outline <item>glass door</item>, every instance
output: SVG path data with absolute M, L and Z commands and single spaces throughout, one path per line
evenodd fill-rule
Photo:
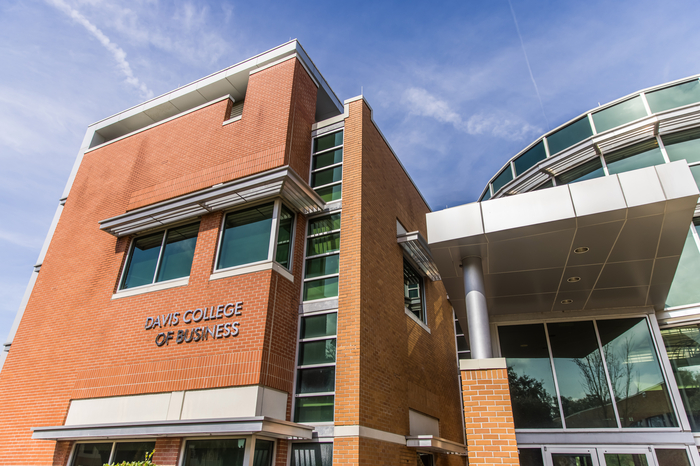
M 601 466 L 656 466 L 652 453 L 646 448 L 616 448 L 597 448 Z
M 623 447 L 607 448 L 603 447 L 595 448 L 559 447 L 545 447 L 544 464 L 547 466 L 658 466 L 649 448 L 641 447 Z
M 592 448 L 558 447 L 554 448 L 548 447 L 545 451 L 545 464 L 548 466 L 604 466 L 599 461 L 596 449 Z

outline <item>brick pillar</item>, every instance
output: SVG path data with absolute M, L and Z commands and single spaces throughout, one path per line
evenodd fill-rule
M 177 466 L 178 462 L 182 438 L 156 438 L 155 453 L 153 456 L 152 461 L 159 466 Z
M 506 362 L 504 358 L 494 358 L 492 359 L 470 360 L 460 360 L 462 390 L 469 463 L 471 465 L 498 465 L 503 464 L 518 465 L 519 462 L 508 382 Z
M 55 448 L 54 453 L 52 465 L 55 466 L 64 466 L 67 464 L 71 451 L 73 445 L 73 441 L 58 441 Z

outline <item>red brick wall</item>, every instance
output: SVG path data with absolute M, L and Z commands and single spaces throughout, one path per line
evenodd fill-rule
M 289 162 L 301 168 L 308 164 L 311 128 L 316 89 L 296 58 L 251 75 L 242 120 L 223 126 L 228 104 L 225 100 L 85 154 L 0 378 L 0 391 L 3 395 L 0 411 L 0 464 L 58 464 L 65 460 L 65 443 L 31 440 L 31 427 L 63 425 L 71 399 L 255 384 L 261 384 L 292 393 L 302 264 L 304 217 L 298 216 L 294 256 L 294 283 L 270 270 L 210 281 L 222 215 L 216 212 L 202 217 L 189 285 L 112 300 L 131 238 L 117 239 L 99 230 L 99 221 L 125 212 L 131 208 Z M 144 330 L 146 317 L 234 301 L 244 301 L 238 337 L 156 347 L 154 340 L 159 330 Z M 186 183 L 167 184 L 210 169 L 211 173 Z M 163 464 L 176 464 L 175 438 Z M 191 328 L 199 324 L 180 324 L 172 330 Z M 226 173 L 214 170 L 223 164 L 232 169 Z
M 159 466 L 178 466 L 179 456 L 182 443 L 180 438 L 160 438 L 156 440 L 155 451 L 152 461 Z
M 515 465 L 519 464 L 516 440 L 508 382 L 507 369 L 486 369 L 482 370 L 461 370 L 465 423 L 467 438 L 469 465 L 481 464 L 486 465 L 508 464 Z

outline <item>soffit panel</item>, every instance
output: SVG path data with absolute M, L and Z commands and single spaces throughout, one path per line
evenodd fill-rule
M 489 309 L 489 313 L 493 315 L 504 314 L 537 313 L 535 312 L 550 311 L 557 293 L 544 293 L 539 294 L 512 296 L 487 298 L 487 305 Z
M 582 290 L 589 290 L 593 288 L 603 268 L 603 264 L 592 264 L 594 265 L 571 266 L 567 266 L 563 275 L 563 278 L 559 289 L 563 292 L 570 292 Z M 568 279 L 573 277 L 581 279 L 575 282 L 569 282 Z
M 566 265 L 566 261 L 575 230 L 570 229 L 510 240 L 493 243 L 489 243 L 488 250 L 489 273 L 497 273 L 550 268 L 562 268 Z
M 608 288 L 617 288 L 633 286 L 638 286 L 641 284 L 650 284 L 652 269 L 654 261 L 650 260 L 633 261 L 613 263 L 607 263 L 603 268 L 602 272 L 596 285 L 597 289 Z
M 556 268 L 493 274 L 485 274 L 485 286 L 488 297 L 506 296 L 513 295 L 537 293 L 546 293 L 557 292 L 564 268 Z

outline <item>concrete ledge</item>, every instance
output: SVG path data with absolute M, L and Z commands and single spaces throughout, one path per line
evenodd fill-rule
M 489 359 L 466 359 L 460 360 L 460 370 L 476 370 L 499 369 L 507 369 L 506 358 L 491 358 Z
M 405 445 L 406 441 L 404 436 L 371 428 L 358 425 L 353 425 L 349 426 L 335 426 L 334 433 L 335 437 L 362 437 L 374 439 L 397 444 Z
M 466 456 L 467 454 L 467 446 L 456 442 L 451 441 L 431 435 L 420 435 L 416 436 L 406 436 L 406 445 L 411 448 L 418 448 L 422 450 L 426 450 L 438 453 Z

